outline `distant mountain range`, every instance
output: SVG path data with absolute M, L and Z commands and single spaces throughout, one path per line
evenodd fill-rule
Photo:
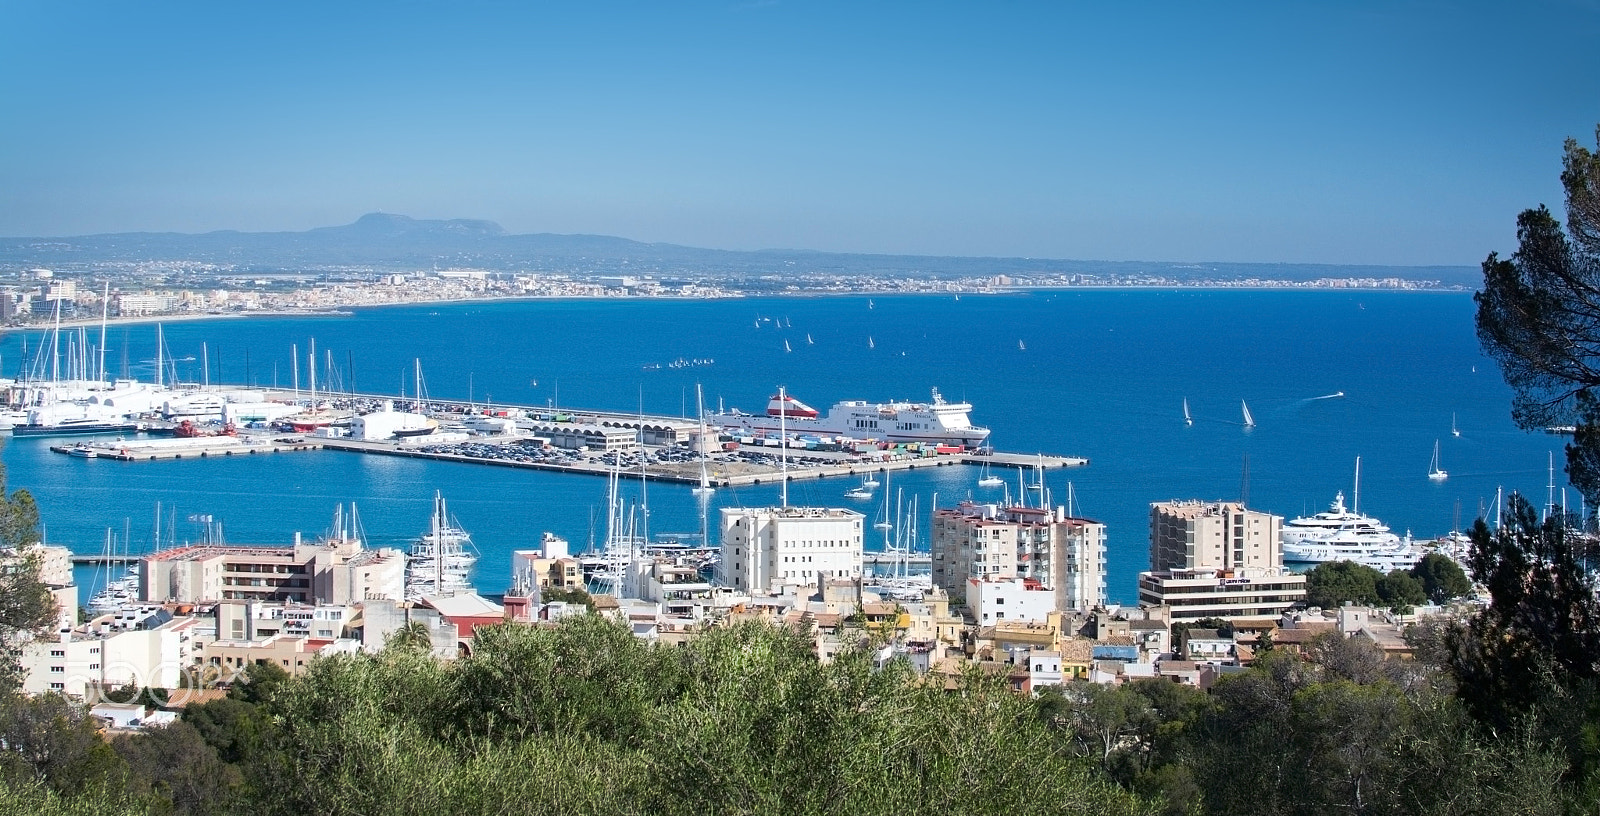
M 739 277 L 830 274 L 845 276 L 874 274 L 949 278 L 1006 275 L 1073 274 L 1123 277 L 1153 276 L 1181 280 L 1311 280 L 1321 278 L 1395 278 L 1469 286 L 1481 283 L 1476 267 L 1351 266 L 1307 264 L 1118 262 L 1053 259 L 886 255 L 785 250 L 732 251 L 643 242 L 603 235 L 509 234 L 495 222 L 480 220 L 419 220 L 396 214 L 370 213 L 351 224 L 297 232 L 121 233 L 55 238 L 0 238 L 0 264 L 69 268 L 112 262 L 190 261 L 225 265 L 241 271 L 284 272 L 346 267 L 406 270 L 457 267 L 597 274 Z

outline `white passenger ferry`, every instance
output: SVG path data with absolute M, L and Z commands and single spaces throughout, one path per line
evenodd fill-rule
M 892 442 L 916 442 L 980 447 L 988 437 L 991 430 L 973 425 L 969 418 L 972 404 L 947 402 L 935 388 L 929 403 L 845 401 L 837 402 L 824 417 L 815 409 L 788 395 L 774 395 L 770 399 L 765 413 L 760 415 L 742 413 L 737 410 L 709 415 L 706 422 L 726 428 L 751 431 L 778 432 L 781 426 L 791 434 L 827 436 L 845 436 L 858 439 L 875 439 Z

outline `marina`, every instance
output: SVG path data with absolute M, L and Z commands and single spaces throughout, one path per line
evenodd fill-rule
M 1086 466 L 1087 458 L 971 449 L 957 440 L 920 442 L 869 426 L 861 435 L 880 434 L 886 439 L 815 435 L 816 425 L 787 430 L 767 429 L 745 422 L 731 426 L 712 422 L 733 415 L 705 414 L 696 423 L 668 416 L 508 405 L 475 407 L 412 400 L 412 413 L 393 410 L 398 398 L 390 395 L 251 390 L 234 385 L 174 387 L 164 403 L 190 406 L 180 419 L 174 414 L 144 413 L 111 441 L 65 430 L 82 441 L 50 447 L 51 451 L 78 458 L 129 462 L 244 455 L 325 449 L 344 452 L 603 476 L 620 467 L 645 479 L 714 488 L 840 477 L 869 478 L 871 474 L 961 465 L 1034 471 Z M 892 419 L 900 411 L 913 419 L 894 423 L 901 427 L 917 426 L 934 417 L 981 443 L 989 432 L 965 422 L 969 404 L 946 404 L 935 389 L 931 405 L 840 403 L 857 411 Z M 252 401 L 247 410 L 280 417 L 235 430 L 239 394 Z M 774 401 L 781 413 L 788 405 L 816 414 L 797 400 Z M 777 424 L 787 424 L 791 415 L 785 412 Z
M 1247 453 L 1249 504 L 1288 519 L 1314 515 L 1342 488 L 1350 499 L 1350 462 L 1364 453 L 1361 509 L 1422 540 L 1469 525 L 1504 485 L 1545 497 L 1550 437 L 1516 430 L 1505 416 L 1505 387 L 1492 377 L 1471 331 L 1471 298 L 1457 295 L 1087 291 L 991 297 L 883 296 L 871 310 L 863 297 L 782 299 L 762 308 L 791 314 L 794 352 L 751 342 L 751 301 L 506 302 L 358 310 L 353 317 L 179 323 L 164 326 L 165 352 L 154 327 L 112 328 L 103 374 L 154 382 L 151 361 L 164 360 L 163 382 L 193 399 L 176 399 L 124 384 L 113 397 L 154 412 L 166 407 L 205 430 L 222 428 L 207 391 L 251 389 L 236 421 L 241 436 L 291 437 L 248 426 L 303 413 L 309 402 L 308 337 L 316 337 L 319 421 L 343 423 L 389 399 L 400 409 L 420 405 L 433 428 L 414 442 L 394 440 L 351 456 L 358 438 L 328 439 L 309 426 L 295 457 L 186 453 L 128 467 L 51 452 L 52 446 L 113 441 L 117 435 L 5 440 L 9 483 L 35 493 L 51 541 L 98 553 L 105 528 L 146 517 L 157 501 L 226 519 L 229 540 L 281 541 L 286 529 L 321 530 L 327 505 L 358 499 L 377 540 L 404 548 L 429 514 L 425 498 L 441 487 L 484 556 L 479 585 L 493 592 L 510 580 L 505 554 L 547 529 L 573 540 L 577 552 L 601 518 L 606 450 L 563 448 L 554 431 L 590 426 L 633 449 L 672 454 L 646 463 L 651 529 L 699 529 L 696 385 L 703 384 L 706 415 L 764 407 L 778 382 L 820 410 L 862 398 L 884 406 L 938 386 L 950 402 L 966 402 L 997 453 L 908 454 L 906 447 L 865 451 L 857 464 L 832 452 L 789 447 L 791 484 L 800 503 L 871 510 L 883 500 L 845 497 L 869 473 L 888 473 L 926 508 L 957 503 L 1064 497 L 1072 480 L 1084 515 L 1106 523 L 1109 597 L 1126 601 L 1148 559 L 1149 502 L 1174 497 L 1240 496 Z M 708 511 L 776 502 L 782 466 L 776 440 L 750 433 L 738 450 L 769 462 L 717 461 L 732 451 L 706 450 Z M 1191 377 L 1219 359 L 1249 359 L 1254 346 L 1229 339 L 1228 327 L 1287 310 L 1325 318 L 1299 348 L 1318 349 L 1263 366 L 1254 379 Z M 1389 369 L 1353 328 L 1375 320 L 1428 327 L 1412 339 L 1413 353 L 1430 364 Z M 10 332 L 0 349 L 19 385 L 35 368 L 38 350 L 52 348 L 50 332 Z M 1033 326 L 1024 354 L 1006 332 L 982 339 L 929 327 L 969 324 Z M 504 425 L 515 411 L 533 411 L 521 438 L 450 426 Z M 606 345 L 617 327 L 644 322 L 663 328 L 630 345 Z M 715 366 L 640 371 L 641 362 L 716 358 Z M 62 374 L 99 371 L 98 331 L 89 330 L 90 364 L 61 365 Z M 1436 438 L 1449 480 L 1424 479 Z M 1081 457 L 1045 457 L 1044 487 L 1028 491 L 1040 451 Z M 638 460 L 619 448 L 619 462 L 638 493 Z M 496 339 L 494 354 L 463 354 L 484 336 Z M 1063 308 L 1085 316 L 1081 325 L 1051 322 Z M 415 383 L 419 356 L 427 379 L 420 401 Z M 1242 430 L 1242 397 L 1258 427 Z M 1480 394 L 1441 406 L 1438 394 Z M 562 353 L 575 348 L 606 350 L 597 357 Z M 63 384 L 61 396 L 93 396 Z M 179 517 L 178 537 L 196 536 Z

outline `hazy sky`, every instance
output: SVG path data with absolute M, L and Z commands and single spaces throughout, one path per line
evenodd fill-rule
M 599 233 L 701 246 L 1109 259 L 1477 264 L 1490 249 L 1513 249 L 1515 213 L 1543 202 L 1560 208 L 1559 149 L 1569 135 L 1592 147 L 1600 110 L 1600 5 L 1597 1 L 1141 3 L 605 2 L 124 2 L 0 0 L 0 235 L 62 235 L 117 231 L 295 230 L 342 223 L 377 209 L 424 218 L 490 218 L 513 232 Z

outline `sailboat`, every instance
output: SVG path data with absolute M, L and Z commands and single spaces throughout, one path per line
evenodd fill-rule
M 814 344 L 812 336 L 807 332 L 806 339 L 807 344 Z
M 1019 350 L 1026 350 L 1025 342 L 1019 338 L 1018 345 Z
M 869 335 L 868 344 L 870 349 L 875 348 L 875 343 L 872 337 Z
M 791 352 L 792 350 L 789 342 L 786 338 L 784 341 L 785 352 Z
M 706 427 L 704 419 L 703 393 L 701 384 L 697 383 L 697 414 L 699 418 L 699 440 L 698 444 L 700 449 L 699 464 L 700 469 L 698 485 L 692 489 L 692 494 L 698 498 L 709 496 L 715 492 L 708 478 L 706 462 Z
M 1456 415 L 1453 411 L 1452 416 L 1452 423 L 1451 432 L 1454 437 L 1460 437 L 1460 432 L 1457 426 L 1456 419 Z
M 1247 428 L 1253 428 L 1255 423 L 1246 403 L 1241 399 L 1241 404 L 1243 419 L 1243 426 Z
M 888 549 L 889 536 L 889 532 L 893 526 L 890 520 L 890 507 L 889 503 L 890 495 L 890 491 L 886 489 L 884 502 L 880 514 L 880 520 L 873 525 L 875 529 L 883 530 L 885 538 L 885 549 Z
M 989 461 L 985 461 L 982 467 L 980 477 L 977 483 L 979 487 L 989 488 L 998 487 L 1004 484 L 1004 479 L 992 474 Z
M 1431 463 L 1428 474 L 1428 478 L 1433 481 L 1445 481 L 1448 477 L 1448 472 L 1440 468 L 1440 450 L 1439 441 L 1436 440 Z
M 1026 489 L 1032 491 L 1042 491 L 1044 486 L 1042 454 L 1039 454 L 1039 460 L 1035 470 L 1035 476 L 1034 481 L 1027 483 Z
M 848 490 L 844 494 L 846 498 L 855 499 L 869 499 L 873 497 L 873 488 L 878 484 L 874 480 L 869 487 L 867 480 L 864 479 L 862 484 Z
M 1190 412 L 1186 397 L 1183 400 L 1183 413 L 1184 421 L 1186 426 L 1192 426 L 1193 422 Z

